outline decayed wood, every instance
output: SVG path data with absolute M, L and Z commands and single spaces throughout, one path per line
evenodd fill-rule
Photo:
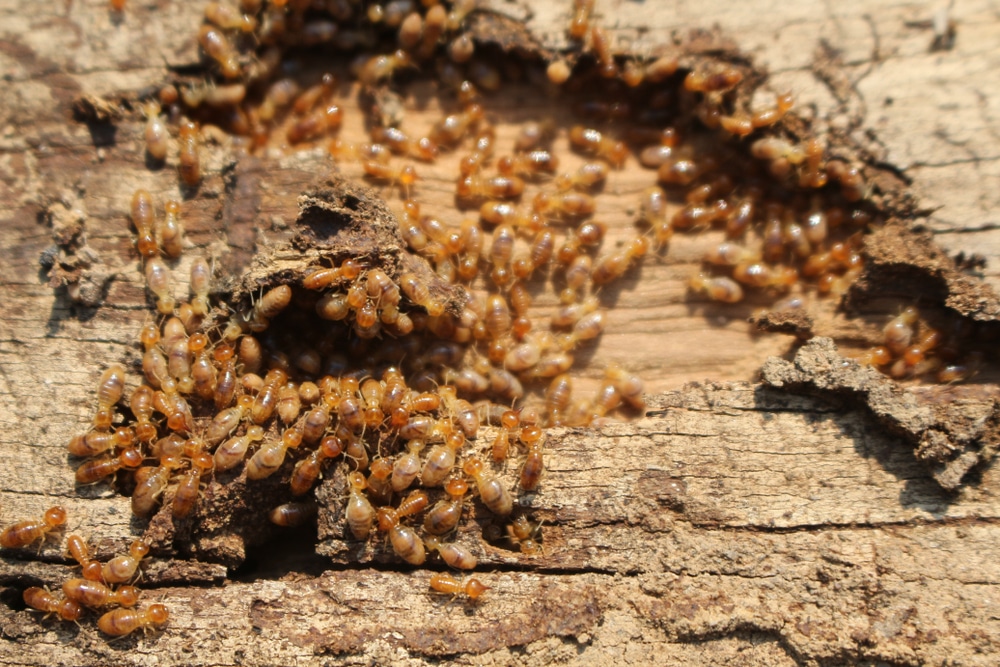
M 311 576 L 317 560 L 287 563 L 284 577 L 226 581 L 219 565 L 160 560 L 150 571 L 146 599 L 168 603 L 173 620 L 165 633 L 109 643 L 93 630 L 40 622 L 16 603 L 24 586 L 61 581 L 69 570 L 56 546 L 0 558 L 0 661 L 6 664 L 320 664 L 339 660 L 420 664 L 443 656 L 460 662 L 515 664 L 583 663 L 774 664 L 861 662 L 990 664 L 999 647 L 996 470 L 986 469 L 977 483 L 948 496 L 930 479 L 926 470 L 863 409 L 741 385 L 705 385 L 661 395 L 651 406 L 666 413 L 602 431 L 553 433 L 544 486 L 527 507 L 543 524 L 544 556 L 524 558 L 501 543 L 474 542 L 493 590 L 475 607 L 429 595 L 426 571 L 374 570 L 342 558 L 332 572 Z M 90 421 L 93 385 L 105 363 L 137 360 L 134 340 L 146 313 L 142 282 L 124 215 L 131 192 L 141 185 L 160 197 L 177 194 L 173 168 L 150 172 L 142 162 L 141 122 L 88 126 L 70 121 L 70 105 L 80 95 L 135 91 L 163 79 L 165 65 L 190 64 L 199 9 L 194 3 L 130 3 L 123 22 L 115 23 L 103 3 L 31 6 L 11 0 L 0 6 L 0 56 L 7 88 L 0 110 L 0 305 L 0 487 L 2 520 L 33 516 L 57 500 L 70 511 L 69 530 L 90 536 L 102 558 L 122 549 L 145 525 L 131 518 L 127 500 L 102 486 L 75 490 L 64 444 Z M 998 56 L 1000 26 L 988 3 L 965 3 L 953 9 L 959 32 L 954 50 L 928 54 L 927 10 L 876 3 L 825 5 L 764 1 L 656 8 L 640 3 L 598 3 L 599 12 L 623 42 L 652 48 L 672 32 L 717 23 L 773 72 L 772 88 L 796 90 L 798 103 L 839 128 L 854 126 L 878 157 L 900 166 L 932 213 L 925 222 L 946 249 L 987 255 L 986 281 L 998 285 L 995 182 L 1000 146 L 996 133 L 997 68 L 979 69 Z M 615 359 L 640 372 L 655 390 L 675 389 L 690 379 L 749 379 L 768 355 L 786 353 L 789 340 L 774 336 L 748 338 L 745 320 L 754 306 L 730 310 L 688 301 L 684 284 L 712 236 L 679 238 L 663 263 L 650 263 L 621 291 L 592 368 Z M 322 153 L 240 161 L 229 170 L 241 198 L 225 198 L 227 151 L 207 147 L 208 179 L 183 209 L 191 243 L 238 267 L 257 244 L 280 238 L 302 188 L 333 167 Z M 84 298 L 104 303 L 97 311 L 50 289 L 37 261 L 58 231 L 71 237 L 80 219 L 92 269 Z M 627 207 L 650 177 L 627 170 L 614 179 L 599 212 L 617 230 L 628 229 Z M 569 3 L 533 4 L 529 27 L 548 47 L 559 48 Z M 816 316 L 831 332 L 861 341 L 884 320 L 845 321 L 826 303 Z M 495 101 L 496 113 L 517 121 L 548 109 L 548 102 L 524 94 Z M 451 181 L 447 163 L 427 172 L 420 195 L 450 203 Z M 821 38 L 840 52 L 838 67 L 816 54 Z M 410 113 L 417 129 L 437 116 L 435 106 Z M 358 131 L 360 115 L 349 108 L 347 133 Z M 502 4 L 500 12 L 525 12 L 524 6 Z M 462 539 L 479 535 L 470 523 Z M 177 268 L 185 276 L 190 253 Z

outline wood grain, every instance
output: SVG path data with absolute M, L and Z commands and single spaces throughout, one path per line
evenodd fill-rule
M 729 309 L 690 300 L 684 284 L 712 236 L 680 237 L 663 261 L 649 263 L 614 296 L 608 331 L 590 356 L 590 378 L 612 359 L 639 372 L 658 396 L 650 405 L 664 413 L 601 431 L 554 432 L 542 490 L 523 509 L 543 522 L 544 555 L 532 558 L 478 538 L 472 524 L 463 532 L 486 565 L 481 578 L 494 588 L 477 606 L 429 594 L 428 572 L 356 565 L 347 558 L 320 559 L 308 553 L 229 577 L 219 565 L 160 559 L 151 570 L 145 599 L 167 603 L 173 619 L 165 632 L 109 643 L 92 629 L 41 622 L 17 603 L 24 586 L 59 582 L 69 571 L 58 546 L 0 557 L 0 663 L 15 665 L 185 664 L 268 665 L 353 663 L 600 664 L 621 660 L 639 664 L 991 664 L 1000 646 L 997 473 L 994 467 L 953 495 L 940 490 L 923 466 L 864 410 L 821 399 L 790 396 L 748 384 L 766 357 L 789 352 L 788 338 L 749 335 L 745 321 L 755 304 Z M 128 502 L 103 486 L 75 489 L 64 444 L 90 422 L 94 385 L 106 363 L 137 361 L 135 338 L 148 313 L 125 213 L 133 189 L 146 186 L 159 198 L 178 195 L 174 169 L 148 170 L 142 158 L 142 124 L 130 118 L 111 129 L 71 121 L 71 102 L 83 93 L 99 96 L 143 89 L 196 58 L 193 34 L 201 10 L 192 3 L 133 2 L 118 23 L 102 1 L 33 5 L 5 0 L 0 1 L 0 66 L 6 86 L 0 113 L 0 510 L 4 522 L 38 514 L 55 501 L 68 507 L 71 531 L 88 534 L 104 557 L 122 549 L 145 525 L 131 518 Z M 798 106 L 835 127 L 847 127 L 878 156 L 900 168 L 931 213 L 923 222 L 947 250 L 984 254 L 986 282 L 998 287 L 995 182 L 1000 161 L 1000 23 L 994 2 L 965 2 L 951 9 L 959 28 L 954 50 L 930 53 L 929 8 L 889 2 L 752 2 L 597 3 L 619 46 L 650 50 L 674 34 L 717 24 L 772 73 L 773 90 L 794 89 Z M 206 183 L 182 206 L 191 245 L 222 258 L 281 238 L 303 186 L 336 168 L 323 151 L 237 162 L 241 194 L 256 198 L 259 214 L 232 210 L 221 171 L 233 161 L 223 145 L 206 147 Z M 48 285 L 38 258 L 80 210 L 100 309 L 83 306 Z M 598 210 L 617 240 L 630 228 L 629 206 L 649 176 L 632 167 L 615 176 Z M 547 47 L 560 48 L 570 2 L 502 4 L 501 12 L 529 17 L 528 26 Z M 818 303 L 816 320 L 852 345 L 882 325 L 882 314 L 851 321 Z M 493 113 L 513 123 L 552 110 L 548 101 L 522 92 L 489 102 Z M 450 164 L 425 171 L 419 192 L 434 206 L 450 209 Z M 825 40 L 843 63 L 824 84 L 816 75 L 817 48 Z M 407 123 L 420 130 L 438 116 L 433 95 L 426 110 L 408 110 Z M 358 132 L 361 114 L 348 106 L 345 137 Z M 191 252 L 176 267 L 185 275 Z M 327 539 L 328 553 L 344 549 Z

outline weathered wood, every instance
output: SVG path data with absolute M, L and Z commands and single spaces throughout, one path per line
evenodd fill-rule
M 0 662 L 7 664 L 323 664 L 336 661 L 422 664 L 443 658 L 465 663 L 530 664 L 631 662 L 685 664 L 992 663 L 999 649 L 996 469 L 988 468 L 977 483 L 945 495 L 920 464 L 863 409 L 741 385 L 703 385 L 662 395 L 651 406 L 667 413 L 595 433 L 553 433 L 544 484 L 527 509 L 543 524 L 544 555 L 528 559 L 501 542 L 472 541 L 488 571 L 481 578 L 494 588 L 475 606 L 429 594 L 426 571 L 375 570 L 342 557 L 333 571 L 317 574 L 328 560 L 294 559 L 251 580 L 226 580 L 219 565 L 161 561 L 150 571 L 146 599 L 168 603 L 173 617 L 165 633 L 109 643 L 94 630 L 41 623 L 17 603 L 24 586 L 61 581 L 69 570 L 57 546 L 0 558 Z M 10 0 L 0 4 L 0 59 L 7 89 L 0 105 L 0 447 L 0 515 L 5 521 L 38 514 L 56 500 L 70 511 L 69 531 L 91 536 L 102 558 L 120 550 L 145 526 L 130 516 L 128 501 L 102 486 L 76 490 L 64 443 L 90 421 L 94 385 L 105 363 L 136 360 L 135 335 L 147 316 L 143 286 L 125 217 L 130 193 L 141 185 L 160 198 L 178 194 L 173 167 L 149 172 L 142 158 L 142 124 L 133 118 L 110 127 L 70 122 L 75 97 L 134 91 L 163 80 L 166 66 L 192 63 L 197 4 L 131 2 L 122 22 L 115 22 L 103 2 L 31 5 Z M 954 50 L 931 53 L 927 9 L 883 3 L 823 4 L 758 1 L 652 8 L 645 3 L 598 3 L 598 12 L 624 45 L 651 49 L 671 34 L 717 23 L 773 73 L 773 90 L 794 89 L 799 106 L 854 132 L 877 156 L 899 166 L 931 212 L 925 223 L 947 250 L 985 254 L 987 283 L 998 286 L 995 177 L 1000 161 L 997 104 L 1000 25 L 989 3 L 963 3 L 952 10 L 959 32 Z M 649 263 L 616 294 L 608 332 L 592 355 L 593 369 L 617 360 L 641 373 L 655 391 L 675 390 L 690 380 L 749 380 L 768 355 L 788 352 L 789 340 L 774 336 L 748 337 L 745 320 L 754 307 L 724 308 L 689 301 L 684 283 L 713 236 L 679 237 L 664 261 Z M 280 239 L 302 189 L 333 167 L 323 151 L 274 159 L 239 160 L 234 171 L 241 196 L 255 199 L 251 217 L 225 197 L 226 150 L 206 148 L 207 181 L 183 209 L 191 244 L 239 265 L 257 243 Z M 95 252 L 89 288 L 100 309 L 84 307 L 48 286 L 37 260 L 56 232 L 73 224 L 82 210 L 85 245 Z M 598 205 L 616 240 L 631 224 L 626 212 L 649 177 L 625 169 Z M 881 314 L 851 321 L 818 304 L 818 329 L 859 345 L 885 321 Z M 559 48 L 570 2 L 533 3 L 529 27 L 548 47 Z M 494 114 L 516 122 L 551 110 L 548 102 L 522 92 L 489 102 Z M 421 195 L 451 205 L 451 165 L 446 161 L 422 174 Z M 842 66 L 815 72 L 820 39 L 840 51 Z M 434 96 L 427 110 L 406 112 L 417 131 L 437 118 Z M 360 114 L 348 105 L 346 135 L 359 132 Z M 498 3 L 507 14 L 527 11 L 524 6 Z M 479 535 L 470 523 L 462 539 Z M 346 549 L 328 540 L 329 553 Z M 185 276 L 190 253 L 177 268 Z
M 981 483 L 954 496 L 941 491 L 899 443 L 879 432 L 872 415 L 751 385 L 702 385 L 658 397 L 652 408 L 666 414 L 594 432 L 554 432 L 543 491 L 525 503 L 532 517 L 542 520 L 543 556 L 524 558 L 502 543 L 490 545 L 464 530 L 459 539 L 476 550 L 485 566 L 479 576 L 494 589 L 475 606 L 428 593 L 426 572 L 379 571 L 345 565 L 317 577 L 296 574 L 294 563 L 283 578 L 233 582 L 220 589 L 191 588 L 175 583 L 148 590 L 147 599 L 167 602 L 174 616 L 169 629 L 153 640 L 131 639 L 109 646 L 90 629 L 69 631 L 39 624 L 25 612 L 5 614 L 5 635 L 30 643 L 30 665 L 58 659 L 85 664 L 113 659 L 145 664 L 130 648 L 140 646 L 188 664 L 285 664 L 319 655 L 386 659 L 448 657 L 539 665 L 579 648 L 579 660 L 599 663 L 626 649 L 646 663 L 661 654 L 694 661 L 710 655 L 725 665 L 734 646 L 772 645 L 763 663 L 883 660 L 903 664 L 939 664 L 959 652 L 969 664 L 989 664 L 975 655 L 1000 641 L 1000 627 L 989 617 L 989 597 L 1000 576 L 993 545 L 997 537 L 997 472 L 988 469 Z M 63 565 L 29 569 L 7 559 L 3 579 L 52 583 L 66 574 Z M 13 661 L 26 646 L 9 642 L 0 645 L 5 660 Z

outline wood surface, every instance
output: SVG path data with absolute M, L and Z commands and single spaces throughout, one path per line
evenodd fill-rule
M 1000 570 L 996 466 L 985 468 L 956 493 L 943 492 L 903 438 L 890 434 L 866 407 L 829 396 L 799 396 L 751 383 L 766 357 L 792 351 L 788 337 L 750 335 L 746 319 L 761 302 L 726 308 L 690 299 L 685 284 L 712 235 L 678 238 L 664 259 L 649 262 L 612 295 L 609 327 L 581 374 L 596 378 L 607 361 L 619 361 L 642 375 L 653 392 L 650 415 L 631 424 L 550 433 L 546 475 L 540 492 L 524 499 L 525 510 L 543 523 L 544 555 L 529 557 L 463 529 L 483 563 L 481 578 L 494 588 L 475 606 L 427 592 L 428 571 L 356 563 L 331 541 L 323 542 L 330 559 L 314 555 L 312 536 L 292 538 L 276 558 L 264 547 L 239 571 L 161 554 L 146 573 L 145 600 L 167 603 L 172 618 L 166 631 L 110 643 L 93 629 L 40 620 L 18 603 L 28 585 L 57 584 L 71 571 L 58 545 L 0 556 L 0 663 L 14 665 L 184 664 L 188 665 L 397 664 L 661 664 L 792 665 L 797 664 L 992 665 L 1000 651 Z M 90 422 L 96 379 L 108 363 L 136 363 L 138 329 L 150 316 L 125 214 L 133 189 L 146 186 L 159 198 L 179 195 L 174 168 L 149 171 L 142 156 L 142 122 L 131 116 L 111 126 L 73 121 L 71 104 L 82 95 L 111 96 L 161 83 L 168 67 L 196 62 L 197 3 L 133 2 L 117 21 L 102 0 L 37 5 L 6 0 L 0 2 L 0 63 L 5 91 L 0 106 L 0 512 L 3 523 L 39 514 L 57 501 L 70 511 L 68 531 L 88 535 L 102 557 L 120 551 L 147 525 L 131 517 L 128 502 L 105 485 L 76 489 L 64 444 Z M 771 74 L 773 91 L 794 90 L 798 109 L 853 135 L 881 159 L 898 167 L 931 215 L 921 221 L 946 250 L 985 255 L 984 280 L 1000 287 L 996 178 L 1000 169 L 1000 14 L 994 2 L 963 2 L 950 9 L 958 28 L 954 49 L 931 52 L 933 6 L 888 2 L 615 3 L 598 0 L 598 14 L 622 48 L 652 49 L 674 35 L 716 24 Z M 240 160 L 233 167 L 240 197 L 230 197 L 221 173 L 233 164 L 224 144 L 205 147 L 206 182 L 182 207 L 190 245 L 238 267 L 255 247 L 281 239 L 301 191 L 336 168 L 323 151 Z M 83 298 L 102 304 L 91 308 L 50 286 L 38 256 L 81 220 L 89 264 Z M 522 19 L 547 47 L 561 48 L 569 3 L 494 3 L 496 11 Z M 651 176 L 632 167 L 615 175 L 598 207 L 615 241 L 629 230 L 628 206 Z M 886 322 L 884 312 L 850 320 L 824 303 L 814 304 L 819 329 L 857 348 Z M 511 123 L 558 110 L 556 102 L 516 91 L 488 103 L 490 112 Z M 420 194 L 443 211 L 451 203 L 451 166 L 445 161 L 421 173 Z M 407 126 L 419 131 L 440 116 L 431 93 L 426 108 L 408 108 Z M 360 114 L 348 106 L 344 136 L 360 131 Z M 238 204 L 247 198 L 260 210 L 250 218 Z M 979 401 L 992 401 L 993 386 L 983 384 Z M 176 266 L 185 276 L 191 251 Z M 915 396 L 940 390 L 913 386 Z

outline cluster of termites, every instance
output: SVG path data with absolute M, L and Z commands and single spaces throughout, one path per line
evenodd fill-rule
M 603 323 L 597 296 L 603 286 L 626 273 L 652 249 L 664 253 L 674 233 L 723 228 L 727 239 L 704 256 L 704 269 L 689 280 L 691 293 L 727 303 L 741 302 L 750 293 L 789 308 L 804 303 L 798 293 L 841 294 L 861 272 L 864 231 L 879 220 L 864 200 L 869 188 L 858 164 L 828 149 L 821 140 L 772 131 L 794 106 L 787 92 L 761 104 L 737 93 L 747 74 L 746 66 L 705 59 L 690 65 L 669 50 L 648 58 L 617 55 L 607 32 L 594 19 L 594 0 L 575 0 L 566 33 L 576 47 L 571 56 L 544 62 L 498 62 L 495 50 L 477 44 L 469 23 L 480 11 L 471 0 L 448 3 L 399 0 L 383 3 L 242 0 L 207 3 L 197 39 L 212 75 L 207 82 L 173 81 L 145 104 L 147 150 L 152 159 L 175 161 L 182 183 L 195 186 L 201 180 L 200 141 L 222 129 L 239 149 L 257 153 L 327 140 L 330 154 L 342 164 L 356 164 L 364 178 L 398 188 L 405 200 L 399 216 L 404 239 L 447 280 L 469 284 L 486 275 L 489 288 L 506 298 L 521 332 L 527 321 L 518 309 L 532 305 L 526 284 L 551 278 L 565 307 L 552 321 L 553 331 L 594 336 Z M 581 122 L 559 127 L 550 119 L 525 123 L 509 154 L 498 155 L 496 124 L 488 115 L 488 97 L 503 89 L 507 78 L 535 79 L 561 91 Z M 656 171 L 656 182 L 635 201 L 637 235 L 612 252 L 599 253 L 607 227 L 594 219 L 595 201 L 610 172 L 636 158 L 641 166 Z M 421 164 L 434 163 L 448 152 L 466 152 L 459 163 L 455 194 L 460 209 L 478 208 L 478 220 L 423 214 L 416 194 Z M 435 72 L 444 98 L 453 94 L 456 107 L 421 135 L 406 131 L 400 83 L 417 72 Z M 370 142 L 326 138 L 342 128 L 341 77 L 304 67 L 306 53 L 331 50 L 344 56 L 370 130 Z M 530 363 L 541 349 L 543 372 L 572 363 L 573 338 L 535 330 L 526 334 L 521 358 Z M 387 303 L 387 322 L 374 317 L 370 302 L 360 313 L 359 335 L 405 334 L 411 323 L 406 314 L 393 321 L 394 306 Z M 589 161 L 570 173 L 558 173 L 560 160 L 551 147 L 560 136 Z M 154 258 L 146 267 L 151 285 L 163 285 L 163 265 Z M 336 318 L 346 309 L 344 295 L 334 293 L 325 304 Z M 161 245 L 169 256 L 170 224 L 164 222 Z M 170 297 L 158 304 L 168 314 Z M 586 423 L 580 416 L 565 423 Z
M 404 234 L 414 250 L 428 257 L 445 279 L 470 281 L 479 275 L 481 257 L 490 261 L 489 277 L 502 293 L 549 270 L 549 261 L 567 284 L 559 296 L 582 311 L 589 287 L 598 288 L 623 274 L 643 257 L 650 245 L 662 251 L 675 231 L 724 227 L 729 240 L 706 258 L 706 271 L 691 279 L 692 291 L 729 303 L 743 300 L 746 288 L 780 295 L 811 282 L 820 293 L 841 292 L 861 270 L 862 229 L 872 220 L 862 201 L 867 186 L 857 165 L 830 153 L 818 139 L 800 140 L 764 132 L 783 119 L 793 104 L 790 94 L 778 95 L 772 103 L 753 108 L 735 92 L 746 75 L 743 68 L 709 60 L 681 69 L 676 53 L 645 59 L 617 55 L 604 28 L 594 21 L 593 0 L 575 1 L 566 34 L 579 45 L 578 62 L 518 63 L 519 77 L 540 79 L 565 92 L 583 122 L 562 130 L 550 122 L 526 123 L 510 154 L 497 156 L 496 126 L 487 118 L 484 97 L 502 90 L 508 71 L 500 67 L 493 51 L 478 48 L 467 20 L 478 11 L 471 0 L 450 4 L 396 0 L 385 3 L 240 0 L 208 3 L 197 39 L 214 77 L 207 83 L 168 83 L 147 106 L 146 148 L 153 159 L 175 159 L 182 182 L 195 186 L 201 179 L 199 143 L 203 131 L 223 129 L 248 152 L 315 142 L 338 130 L 343 122 L 338 77 L 329 72 L 310 79 L 287 74 L 301 66 L 300 49 L 343 52 L 369 118 L 370 143 L 331 139 L 328 150 L 338 161 L 358 163 L 365 178 L 397 186 L 407 199 L 401 215 Z M 657 182 L 636 201 L 642 233 L 618 251 L 595 256 L 605 233 L 603 223 L 589 221 L 595 210 L 595 197 L 612 169 L 620 169 L 634 152 L 642 166 L 657 170 Z M 479 219 L 450 222 L 422 214 L 414 195 L 420 163 L 431 163 L 471 142 L 471 150 L 460 162 L 455 194 L 460 207 L 479 207 Z M 455 95 L 457 110 L 442 117 L 423 137 L 407 133 L 397 84 L 402 73 L 433 70 L 443 91 Z M 575 151 L 592 159 L 573 172 L 557 175 L 560 158 L 551 151 L 552 141 L 563 132 Z M 498 226 L 487 257 L 482 228 Z M 696 140 L 707 131 L 719 134 L 707 149 Z M 541 184 L 528 203 L 520 205 L 532 180 Z M 515 254 L 515 235 L 531 246 Z M 686 141 L 684 125 L 697 124 Z M 397 167 L 394 155 L 408 162 Z
M 191 262 L 189 299 L 177 299 L 169 261 L 179 258 L 185 245 L 178 202 L 158 206 L 146 189 L 134 192 L 130 215 L 158 318 L 141 330 L 143 382 L 126 394 L 127 369 L 114 364 L 100 378 L 93 426 L 70 441 L 79 485 L 117 478 L 140 518 L 167 511 L 176 522 L 197 519 L 206 485 L 278 478 L 288 493 L 268 514 L 276 525 L 307 522 L 318 508 L 310 498 L 319 479 L 337 472 L 347 482 L 340 512 L 345 539 L 389 544 L 400 560 L 419 566 L 435 555 L 450 567 L 469 571 L 478 565 L 473 549 L 452 539 L 473 501 L 494 515 L 508 544 L 527 555 L 543 553 L 541 526 L 521 512 L 518 496 L 538 491 L 544 470 L 546 427 L 591 425 L 644 408 L 642 380 L 620 367 L 608 367 L 594 396 L 574 396 L 571 373 L 579 350 L 604 332 L 603 291 L 651 255 L 666 253 L 674 234 L 721 228 L 727 239 L 704 257 L 704 270 L 690 280 L 691 291 L 713 300 L 736 304 L 750 294 L 794 308 L 806 288 L 821 294 L 842 293 L 861 271 L 864 231 L 875 220 L 859 166 L 830 152 L 820 140 L 781 135 L 776 128 L 794 104 L 786 93 L 755 109 L 739 93 L 745 68 L 708 60 L 682 65 L 677 56 L 621 57 L 594 16 L 593 0 L 575 0 L 568 28 L 575 58 L 498 64 L 496 52 L 474 40 L 468 21 L 477 10 L 473 1 L 401 0 L 368 5 L 350 0 L 241 0 L 208 3 L 197 39 L 212 75 L 207 82 L 173 81 L 144 104 L 146 149 L 151 160 L 175 163 L 182 185 L 197 186 L 202 179 L 201 144 L 206 135 L 222 131 L 235 149 L 261 154 L 298 145 L 323 145 L 343 168 L 399 194 L 399 235 L 407 248 L 462 297 L 448 301 L 419 273 L 368 257 L 343 257 L 309 268 L 297 278 L 264 285 L 251 304 L 240 309 L 212 299 L 213 269 L 203 256 Z M 63 599 L 33 588 L 31 606 L 68 618 L 113 600 L 123 606 L 98 622 L 110 635 L 163 622 L 167 612 L 157 604 L 136 613 L 128 579 L 111 579 L 89 560 L 79 539 L 69 547 L 84 573 Z M 908 310 L 886 328 L 886 345 L 871 352 L 870 362 L 898 378 L 936 373 L 943 382 L 962 374 L 946 355 L 939 335 Z M 573 111 L 565 127 L 548 118 L 523 122 L 510 146 L 502 146 L 488 101 L 513 73 L 553 90 Z M 634 203 L 636 228 L 614 249 L 603 248 L 608 225 L 595 219 L 604 184 L 631 160 L 656 175 Z M 407 132 L 401 94 L 407 75 L 433 71 L 449 108 L 425 134 Z M 420 170 L 455 156 L 455 210 L 430 213 L 420 198 Z M 356 141 L 335 135 L 345 122 L 340 96 L 345 84 L 359 95 L 370 137 Z M 309 75 L 303 57 L 332 49 L 350 59 L 350 86 L 332 72 Z M 431 588 L 476 599 L 488 588 L 481 581 L 436 574 Z M 539 318 L 534 297 L 551 288 L 559 305 Z M 556 141 L 567 142 L 580 166 L 564 172 Z M 59 523 L 48 517 L 31 528 L 33 541 Z M 99 583 L 107 593 L 82 600 Z M 517 482 L 508 482 L 503 472 L 517 467 Z
M 168 621 L 168 612 L 162 604 L 152 604 L 138 609 L 140 591 L 133 585 L 140 575 L 140 564 L 150 547 L 138 539 L 131 544 L 127 553 L 116 556 L 104 562 L 93 559 L 85 539 L 77 535 L 69 535 L 66 540 L 67 553 L 81 567 L 80 576 L 72 577 L 62 583 L 61 595 L 41 587 L 29 587 L 23 591 L 23 601 L 30 608 L 66 621 L 78 622 L 86 611 L 100 614 L 96 623 L 99 630 L 109 636 L 125 636 L 136 630 L 162 625 Z M 45 543 L 55 532 L 63 529 L 67 518 L 66 512 L 62 507 L 56 506 L 47 510 L 41 519 L 20 521 L 4 528 L 0 535 L 0 547 L 11 549 L 28 547 L 37 542 Z
M 474 405 L 443 379 L 469 349 L 447 339 L 428 346 L 428 315 L 379 269 L 361 271 L 350 258 L 334 269 L 318 269 L 305 275 L 302 287 L 277 286 L 266 292 L 247 311 L 234 314 L 218 336 L 195 330 L 203 321 L 185 300 L 161 327 L 151 323 L 142 329 L 144 383 L 132 390 L 127 402 L 130 419 L 115 413 L 125 394 L 125 368 L 114 364 L 99 378 L 94 428 L 70 440 L 70 453 L 86 458 L 75 471 L 78 484 L 91 484 L 118 474 L 131 476 L 133 513 L 148 518 L 161 506 L 178 522 L 194 517 L 203 485 L 242 476 L 253 482 L 279 474 L 287 484 L 289 502 L 275 506 L 268 516 L 277 525 L 298 525 L 315 513 L 315 504 L 305 500 L 324 471 L 343 464 L 350 488 L 343 508 L 345 537 L 367 541 L 384 532 L 397 557 L 419 566 L 434 552 L 449 566 L 468 571 L 478 564 L 470 549 L 447 539 L 456 531 L 471 496 L 470 486 L 484 506 L 503 520 L 513 515 L 516 491 L 536 491 L 541 479 L 544 412 L 538 407 L 517 411 L 483 400 Z M 376 345 L 359 330 L 371 327 L 362 314 L 366 303 L 377 303 L 375 323 L 386 321 L 389 307 L 411 309 L 419 333 Z M 345 281 L 344 294 L 353 294 L 355 284 L 363 286 L 363 297 L 350 301 L 345 313 L 331 319 L 328 305 L 334 274 Z M 507 527 L 513 543 L 526 553 L 540 552 L 534 527 L 522 515 Z M 491 467 L 505 462 L 518 449 L 524 452 L 518 484 L 512 492 Z M 486 588 L 474 579 L 460 585 L 441 575 L 432 582 L 434 589 L 477 597 Z M 483 452 L 475 443 L 483 419 L 499 425 L 496 437 Z
M 886 324 L 882 333 L 882 344 L 869 349 L 858 360 L 875 367 L 896 379 L 928 377 L 940 383 L 951 383 L 964 381 L 977 372 L 980 359 L 979 351 L 963 349 L 962 341 L 966 332 L 954 330 L 950 335 L 941 329 L 933 327 L 921 319 L 919 311 L 914 307 L 906 307 Z
M 182 182 L 194 186 L 200 179 L 198 125 L 228 132 L 245 151 L 260 151 L 318 141 L 342 127 L 338 77 L 329 72 L 306 80 L 285 74 L 293 49 L 333 49 L 346 54 L 370 131 L 370 143 L 330 139 L 329 153 L 342 164 L 357 163 L 364 178 L 397 187 L 406 200 L 400 215 L 403 234 L 412 249 L 428 258 L 445 280 L 471 282 L 485 272 L 500 294 L 552 272 L 563 283 L 559 297 L 577 313 L 595 310 L 587 298 L 641 260 L 651 246 L 662 252 L 675 232 L 724 227 L 728 240 L 705 257 L 706 270 L 690 279 L 691 291 L 726 303 L 740 302 L 749 288 L 775 298 L 811 284 L 821 294 L 842 292 L 861 271 L 863 233 L 873 217 L 863 201 L 867 187 L 858 165 L 829 152 L 819 139 L 800 140 L 767 132 L 793 108 L 789 93 L 754 109 L 736 92 L 746 73 L 741 67 L 707 60 L 682 69 L 675 53 L 644 59 L 615 55 L 608 33 L 593 20 L 593 1 L 575 2 L 567 33 L 580 46 L 578 62 L 518 63 L 519 76 L 539 79 L 562 91 L 583 122 L 559 129 L 551 120 L 525 123 L 510 154 L 498 155 L 496 125 L 487 117 L 487 97 L 503 88 L 506 75 L 491 51 L 478 49 L 466 24 L 476 8 L 470 0 L 446 4 L 400 0 L 379 4 L 245 1 L 208 3 L 198 40 L 216 80 L 207 84 L 169 83 L 147 107 L 147 149 L 154 159 L 173 158 L 169 124 L 176 126 L 176 160 Z M 616 251 L 598 255 L 606 226 L 593 220 L 595 199 L 612 169 L 621 169 L 634 153 L 643 167 L 655 170 L 657 182 L 636 201 L 638 233 Z M 450 221 L 424 213 L 415 195 L 420 166 L 471 144 L 458 169 L 455 196 L 460 208 L 478 208 L 479 218 Z M 456 107 L 420 136 L 407 132 L 398 85 L 402 72 L 436 71 L 442 91 L 455 96 Z M 589 162 L 562 175 L 552 143 L 560 134 Z M 565 344 L 543 339 L 542 346 L 554 350 Z M 483 230 L 495 227 L 491 244 Z

